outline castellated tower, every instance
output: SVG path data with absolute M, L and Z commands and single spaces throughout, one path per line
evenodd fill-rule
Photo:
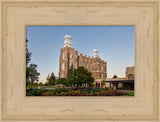
M 98 55 L 98 50 L 96 49 L 93 50 L 93 55 L 90 59 L 90 56 L 87 57 L 85 54 L 84 57 L 82 53 L 81 52 L 79 56 L 77 51 L 73 48 L 72 49 L 71 40 L 72 40 L 70 36 L 68 35 L 67 34 L 64 38 L 64 42 L 63 46 L 60 51 L 59 64 L 59 78 L 66 78 L 69 70 L 71 67 L 72 65 L 75 69 L 80 66 L 84 66 L 90 73 L 91 71 L 93 78 L 94 76 L 95 81 L 101 81 L 107 78 L 107 62 L 104 62 L 106 61 L 100 59 Z
M 72 49 L 71 41 L 71 37 L 68 35 L 67 34 L 64 38 L 64 44 L 62 48 L 61 47 L 60 55 L 59 60 L 60 58 L 59 63 L 59 77 L 62 78 L 66 78 L 69 70 L 72 65 L 74 68 L 77 68 L 78 56 L 78 51 L 76 51 L 73 47 Z

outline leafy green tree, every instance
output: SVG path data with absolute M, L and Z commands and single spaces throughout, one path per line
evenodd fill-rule
M 32 84 L 36 81 L 38 82 L 39 80 L 39 76 L 40 74 L 37 70 L 37 65 L 35 64 L 30 64 L 29 68 L 28 66 L 29 70 L 28 68 L 29 72 L 29 79 Z
M 68 82 L 67 82 L 69 86 L 73 86 L 74 84 L 74 87 L 77 83 L 78 85 L 77 78 L 76 79 L 77 75 L 75 74 L 77 74 L 75 70 L 72 75 L 69 75 L 71 76 L 67 78 Z
M 84 85 L 84 84 L 88 86 L 92 86 L 93 82 L 94 82 L 94 78 L 92 77 L 92 73 L 91 72 L 87 72 L 89 71 L 83 67 L 78 67 L 78 68 L 74 70 L 73 74 L 69 77 L 69 84 L 73 84 L 75 86 L 76 85 L 80 86 Z
M 31 52 L 29 52 L 28 47 L 28 40 L 26 38 L 26 67 L 27 67 L 31 59 L 32 52 L 31 54 Z
M 26 81 L 28 81 L 29 80 L 30 70 L 28 66 L 29 62 L 30 62 L 32 53 L 29 52 L 28 47 L 28 40 L 26 38 Z M 28 86 L 28 83 L 27 84 Z
M 73 74 L 74 70 L 73 64 L 72 64 L 70 69 L 69 69 L 67 77 L 69 78 L 72 74 Z
M 29 81 L 26 81 L 26 89 L 27 87 L 27 86 L 31 84 Z
M 48 76 L 46 78 L 47 82 L 45 83 L 49 83 L 50 78 L 50 74 L 48 74 Z
M 66 84 L 67 83 L 67 79 L 65 78 L 59 78 L 56 83 L 59 84 Z
M 48 84 L 51 85 L 55 85 L 56 81 L 56 78 L 53 72 L 52 71 L 51 75 L 48 80 Z
M 60 78 L 57 80 L 57 84 L 62 84 L 68 86 L 83 86 L 81 85 L 93 86 L 94 78 L 93 79 L 92 74 L 91 72 L 87 72 L 89 71 L 83 67 L 78 67 L 77 69 L 73 69 L 72 65 L 71 68 L 68 73 L 68 77 L 66 78 Z
M 104 80 L 103 82 L 102 80 L 101 85 L 102 89 L 105 84 Z
M 48 82 L 47 82 L 43 85 L 48 86 Z
M 114 78 L 118 78 L 116 74 L 112 77 Z
M 29 85 L 29 82 L 32 83 L 32 86 L 35 81 L 39 81 L 39 77 L 37 77 L 41 74 L 38 72 L 37 71 L 37 65 L 35 64 L 31 64 L 29 65 L 30 60 L 31 62 L 31 57 L 32 53 L 30 51 L 29 53 L 28 45 L 28 41 L 26 38 L 26 86 Z
M 26 67 L 26 82 L 30 81 L 29 80 L 30 72 L 30 68 L 28 67 Z
M 44 84 L 41 82 L 38 84 L 41 86 Z

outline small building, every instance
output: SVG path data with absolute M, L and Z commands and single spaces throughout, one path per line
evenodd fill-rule
M 134 67 L 127 67 L 126 70 L 126 77 L 120 78 L 114 78 L 106 79 L 105 82 L 105 87 L 111 88 L 115 90 L 121 89 L 122 90 L 134 90 Z

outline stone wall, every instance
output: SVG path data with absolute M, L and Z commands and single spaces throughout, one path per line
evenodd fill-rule
M 126 78 L 132 80 L 130 79 L 134 79 L 134 67 L 127 67 L 126 70 Z

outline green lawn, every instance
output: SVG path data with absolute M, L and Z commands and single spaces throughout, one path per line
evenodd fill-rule
M 134 96 L 134 91 L 124 91 L 125 93 L 129 93 L 129 95 L 124 95 L 127 96 Z

